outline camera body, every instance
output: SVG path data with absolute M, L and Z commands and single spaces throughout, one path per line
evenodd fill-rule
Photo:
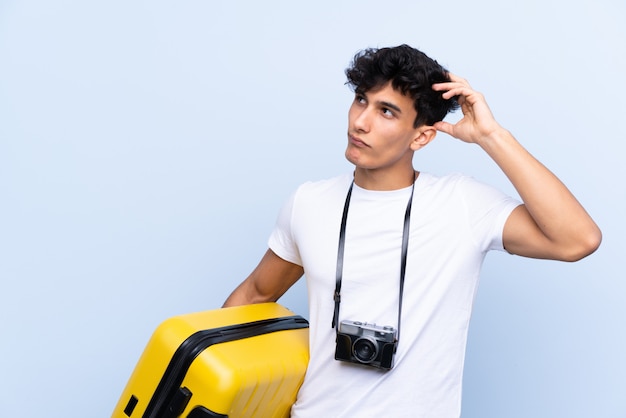
M 394 364 L 394 356 L 397 345 L 397 330 L 390 326 L 379 326 L 357 321 L 343 320 L 339 325 L 337 333 L 336 344 L 335 359 L 337 360 L 361 364 L 388 370 L 392 369 Z

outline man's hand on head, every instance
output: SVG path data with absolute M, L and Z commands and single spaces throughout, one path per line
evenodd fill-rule
M 439 131 L 443 132 L 463 141 L 469 143 L 475 143 L 480 144 L 481 141 L 489 137 L 495 132 L 503 129 L 496 121 L 483 95 L 473 89 L 467 81 L 462 78 L 450 73 L 451 82 L 437 83 L 432 86 L 433 90 L 443 92 L 442 97 L 448 100 L 456 96 L 464 117 L 455 124 L 442 121 L 436 122 L 433 126 Z

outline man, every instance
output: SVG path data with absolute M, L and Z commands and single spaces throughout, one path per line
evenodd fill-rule
M 356 95 L 349 112 L 346 158 L 356 167 L 353 173 L 328 180 L 302 184 L 283 208 L 269 242 L 270 248 L 256 268 L 229 297 L 224 306 L 274 301 L 306 273 L 310 314 L 310 363 L 291 416 L 299 417 L 344 417 L 373 416 L 446 418 L 460 416 L 462 372 L 468 325 L 481 264 L 488 250 L 497 249 L 522 256 L 569 261 L 578 260 L 593 252 L 601 242 L 601 231 L 565 186 L 496 122 L 482 95 L 419 51 L 405 45 L 393 48 L 371 49 L 358 53 L 346 73 Z M 523 204 L 462 174 L 439 177 L 413 169 L 413 154 L 431 142 L 439 131 L 480 147 L 498 164 L 520 194 Z M 390 326 L 399 333 L 395 354 L 385 354 L 395 362 L 390 370 L 359 364 L 358 360 L 340 361 L 336 359 L 340 344 L 337 334 L 341 323 L 349 320 Z M 454 125 L 442 121 L 447 112 L 460 105 L 464 117 Z

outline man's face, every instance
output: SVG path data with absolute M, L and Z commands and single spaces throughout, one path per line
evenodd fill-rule
M 413 124 L 417 114 L 414 108 L 412 99 L 393 89 L 390 82 L 381 88 L 363 93 L 357 93 L 349 111 L 348 144 L 345 154 L 346 158 L 358 168 L 373 170 L 392 170 L 396 168 L 405 168 L 406 164 L 412 167 L 412 142 L 419 134 L 420 128 L 414 128 Z

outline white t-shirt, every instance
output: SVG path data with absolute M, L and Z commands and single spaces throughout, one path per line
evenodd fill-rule
M 393 370 L 387 371 L 334 360 L 336 330 L 332 326 L 338 241 L 344 203 L 352 178 L 352 174 L 301 185 L 282 209 L 268 245 L 278 256 L 290 262 L 303 266 L 307 282 L 310 314 L 310 363 L 291 415 L 295 417 L 356 417 L 369 416 L 451 418 L 460 416 L 462 375 L 468 326 L 482 262 L 489 249 L 503 250 L 502 233 L 505 221 L 519 202 L 490 187 L 458 174 L 441 177 L 422 172 L 416 180 L 413 199 L 403 304 L 401 333 Z M 405 211 L 412 187 L 393 191 L 369 191 L 354 184 L 347 223 L 339 322 L 346 319 L 397 327 L 402 232 Z

